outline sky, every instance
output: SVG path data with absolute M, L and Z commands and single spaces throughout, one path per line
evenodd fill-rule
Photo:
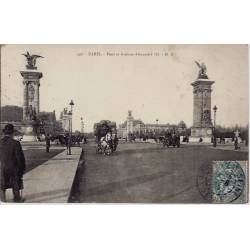
M 37 71 L 43 72 L 43 77 L 40 82 L 40 111 L 56 111 L 57 119 L 63 108 L 68 107 L 71 99 L 75 102 L 73 113 L 73 129 L 81 130 L 81 117 L 83 117 L 85 126 L 85 132 L 93 132 L 93 124 L 101 120 L 110 120 L 120 124 L 126 120 L 128 110 L 132 110 L 132 114 L 135 119 L 140 119 L 146 123 L 155 123 L 157 118 L 161 124 L 168 123 L 177 123 L 183 119 L 188 126 L 192 126 L 193 116 L 193 88 L 190 84 L 196 80 L 198 73 L 198 68 L 194 61 L 204 62 L 206 64 L 208 77 L 215 82 L 212 87 L 212 108 L 215 104 L 218 108 L 216 121 L 217 125 L 230 126 L 237 124 L 244 126 L 248 124 L 248 47 L 244 45 L 6 45 L 2 47 L 1 68 L 2 72 L 1 76 L 2 92 L 1 101 L 3 105 L 14 105 L 23 106 L 23 86 L 20 71 L 25 70 L 26 59 L 22 54 L 28 51 L 32 54 L 37 54 L 45 57 L 37 60 Z

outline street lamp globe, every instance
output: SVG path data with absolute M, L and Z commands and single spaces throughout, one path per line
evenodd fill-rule
M 216 105 L 213 107 L 213 111 L 216 112 L 217 112 L 218 109 Z
M 214 115 L 214 121 L 213 136 L 213 146 L 216 147 L 217 145 L 217 141 L 215 129 L 216 129 L 216 113 L 218 109 L 216 105 L 213 107 Z
M 72 99 L 69 104 L 71 107 L 71 113 L 73 110 L 74 103 Z
M 74 103 L 72 99 L 69 104 L 70 106 L 74 106 Z

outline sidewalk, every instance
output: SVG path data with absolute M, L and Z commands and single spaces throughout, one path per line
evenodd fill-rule
M 25 174 L 23 179 L 24 183 L 23 197 L 25 198 L 25 203 L 67 203 L 76 171 L 82 148 L 78 147 L 72 147 L 72 155 L 67 155 L 66 150 L 47 161 L 26 174 Z M 7 202 L 11 200 L 12 198 L 11 190 L 8 190 L 7 197 Z

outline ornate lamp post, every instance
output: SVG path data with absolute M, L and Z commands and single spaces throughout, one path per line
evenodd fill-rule
M 70 111 L 68 113 L 70 116 L 69 122 L 70 124 L 69 128 L 70 132 L 69 140 L 68 144 L 69 142 L 69 155 L 71 155 L 71 151 L 72 137 L 72 123 L 73 109 L 74 103 L 72 99 L 69 104 L 71 107 Z
M 216 113 L 218 109 L 216 105 L 213 107 L 214 115 L 214 122 L 213 137 L 213 146 L 216 147 L 217 143 L 215 129 L 216 131 Z
M 81 117 L 81 132 L 83 135 L 84 131 L 84 124 L 83 117 Z
M 139 139 L 141 142 L 141 130 L 142 122 L 140 120 L 139 125 Z
M 158 123 L 159 119 L 157 117 L 156 122 L 156 128 L 154 134 L 154 138 L 157 143 L 158 133 L 159 135 L 159 130 Z
M 71 121 L 70 124 L 71 122 L 70 126 L 70 131 L 72 136 L 72 121 L 73 109 L 74 103 L 72 99 L 69 104 L 71 107 L 70 114 L 71 112 Z

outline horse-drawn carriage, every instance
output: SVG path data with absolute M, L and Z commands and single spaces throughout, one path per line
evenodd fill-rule
M 96 149 L 96 153 L 106 155 L 110 155 L 115 151 L 116 151 L 118 143 L 118 140 L 116 128 L 116 124 L 117 123 L 106 120 L 104 120 L 97 123 L 94 126 L 94 134 L 96 137 L 96 143 L 97 141 Z
M 174 133 L 169 133 L 167 134 L 163 137 L 161 141 L 163 145 L 163 147 L 167 147 L 171 146 L 176 147 L 176 145 L 179 149 L 180 145 L 180 136 L 178 134 Z

